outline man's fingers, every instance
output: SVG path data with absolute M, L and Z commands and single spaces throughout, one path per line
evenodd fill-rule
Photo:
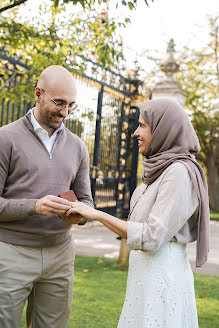
M 83 203 L 77 200 L 78 201 L 71 202 L 71 206 L 72 208 L 76 208 L 80 205 L 83 204 Z
M 56 214 L 60 216 L 63 215 L 65 215 L 66 211 L 67 210 L 60 210 L 49 208 L 45 208 L 43 209 L 42 210 L 41 216 L 42 215 L 47 216 Z
M 71 205 L 69 201 L 67 204 L 58 203 L 51 200 L 47 200 L 45 204 L 45 206 L 47 206 L 51 208 L 56 210 L 60 210 L 65 211 L 69 209 Z
M 53 202 L 65 205 L 69 205 L 72 203 L 67 200 L 60 197 L 58 197 L 53 195 L 49 195 L 44 198 L 46 198 L 52 201 Z
M 71 202 L 67 201 L 69 200 L 62 199 L 58 197 L 52 195 L 48 195 L 36 201 L 36 210 L 37 214 L 43 215 L 45 216 L 53 214 L 61 214 L 66 212 L 71 206 Z

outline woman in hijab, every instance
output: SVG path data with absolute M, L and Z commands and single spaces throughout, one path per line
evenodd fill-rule
M 193 276 L 186 252 L 186 244 L 197 240 L 197 250 L 196 265 L 201 266 L 207 260 L 209 232 L 209 216 L 208 197 L 206 180 L 202 169 L 194 157 L 200 150 L 198 138 L 190 121 L 183 108 L 177 103 L 169 99 L 160 99 L 158 100 L 150 100 L 140 105 L 139 125 L 134 134 L 138 140 L 139 151 L 142 155 L 143 164 L 142 183 L 134 192 L 131 200 L 129 217 L 127 222 L 97 210 L 91 208 L 80 202 L 72 203 L 72 207 L 67 214 L 79 213 L 88 219 L 97 220 L 122 237 L 127 238 L 127 242 L 130 249 L 129 268 L 126 295 L 122 312 L 119 321 L 118 328 L 198 328 L 198 323 L 195 299 Z

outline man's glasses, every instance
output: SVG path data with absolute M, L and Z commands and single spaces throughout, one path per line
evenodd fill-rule
M 66 104 L 64 100 L 61 100 L 55 101 L 44 89 L 40 88 L 52 101 L 56 106 L 56 108 L 60 111 L 66 108 L 66 106 L 68 106 L 68 112 L 69 114 L 75 110 L 77 109 L 78 105 L 74 103 Z

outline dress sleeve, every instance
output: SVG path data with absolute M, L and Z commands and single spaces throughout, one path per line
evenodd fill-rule
M 130 249 L 140 250 L 155 251 L 161 247 L 165 243 L 170 241 L 184 225 L 193 214 L 198 206 L 198 198 L 193 187 L 187 168 L 180 163 L 175 164 L 177 165 L 171 165 L 166 171 L 159 186 L 157 197 L 149 215 L 145 220 L 147 222 L 139 222 L 129 221 L 127 231 L 127 242 Z M 144 197 L 148 197 L 146 193 Z

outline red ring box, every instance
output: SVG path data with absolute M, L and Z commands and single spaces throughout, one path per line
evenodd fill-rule
M 58 197 L 60 197 L 69 201 L 73 202 L 77 201 L 77 198 L 75 194 L 72 190 L 70 190 L 59 194 Z

